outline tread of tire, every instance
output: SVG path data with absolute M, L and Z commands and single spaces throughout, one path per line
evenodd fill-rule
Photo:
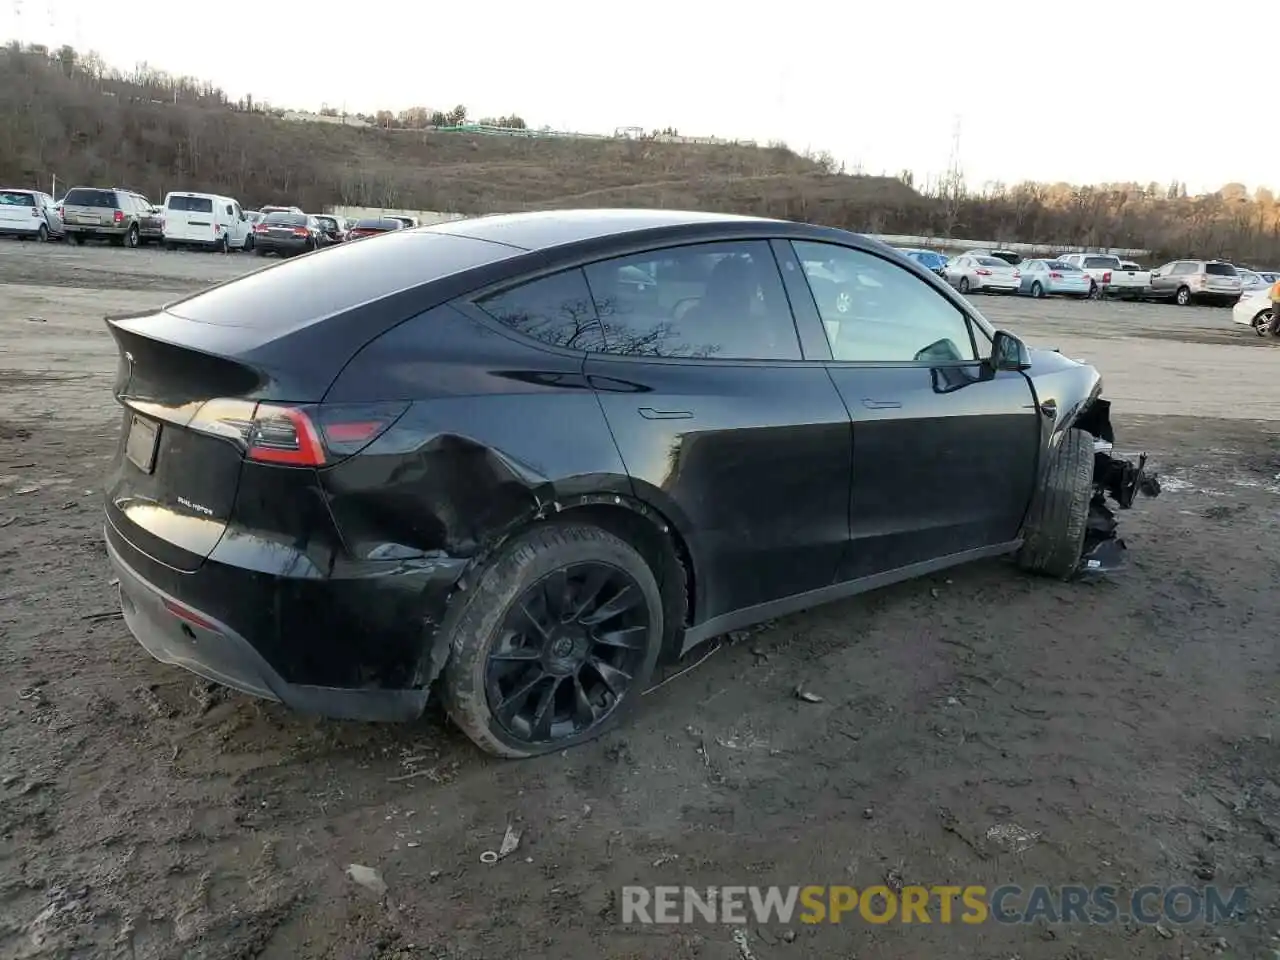
M 1053 455 L 1042 486 L 1035 495 L 1027 520 L 1024 542 L 1017 555 L 1017 562 L 1024 569 L 1067 580 L 1077 571 L 1087 525 L 1092 489 L 1094 458 L 1092 436 L 1082 430 L 1073 428 L 1068 430 Z
M 440 666 L 439 689 L 443 703 L 451 719 L 471 740 L 487 752 L 500 757 L 521 758 L 532 755 L 529 751 L 515 750 L 496 738 L 480 720 L 482 713 L 472 707 L 474 701 L 485 697 L 484 689 L 476 690 L 467 671 L 451 669 L 466 652 L 466 645 L 484 634 L 483 621 L 499 604 L 494 595 L 501 592 L 504 586 L 520 576 L 522 569 L 540 555 L 556 548 L 591 542 L 605 544 L 631 552 L 644 563 L 638 552 L 624 540 L 600 528 L 584 524 L 552 523 L 526 531 L 505 547 L 494 562 L 485 569 L 474 586 L 463 595 L 455 616 L 446 616 L 443 627 L 449 639 L 448 660 Z M 621 712 L 616 711 L 601 732 L 627 711 L 625 703 Z M 636 677 L 642 685 L 648 678 Z M 654 588 L 660 594 L 655 577 Z

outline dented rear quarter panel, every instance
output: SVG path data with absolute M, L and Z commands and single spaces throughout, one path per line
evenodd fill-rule
M 409 320 L 370 343 L 347 365 L 325 398 L 327 403 L 359 402 L 375 398 L 412 400 L 401 419 L 361 454 L 322 473 L 331 508 L 347 549 L 356 559 L 396 551 L 473 558 L 527 520 L 584 494 L 631 495 L 631 483 L 594 393 L 582 373 L 582 354 L 526 345 L 494 331 L 447 304 Z

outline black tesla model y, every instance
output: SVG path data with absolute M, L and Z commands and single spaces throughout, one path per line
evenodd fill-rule
M 696 213 L 591 210 L 492 216 L 391 233 L 274 265 L 142 315 L 108 319 L 121 359 L 114 393 L 124 409 L 121 442 L 107 485 L 105 534 L 128 627 L 153 656 L 229 686 L 309 712 L 354 719 L 411 720 L 436 690 L 453 719 L 485 750 L 512 758 L 547 752 L 599 735 L 635 703 L 658 666 L 729 630 L 977 558 L 1010 553 L 1023 568 L 1063 578 L 1115 566 L 1122 555 L 1112 508 L 1156 487 L 1141 465 L 1111 457 L 1109 411 L 1096 370 L 993 330 L 969 302 L 928 271 L 876 241 L 838 230 L 773 220 Z

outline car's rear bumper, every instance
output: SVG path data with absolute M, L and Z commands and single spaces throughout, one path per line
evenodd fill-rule
M 116 237 L 124 237 L 128 232 L 129 226 L 88 225 L 72 223 L 67 223 L 64 230 L 69 234 L 79 234 L 87 236 Z
M 297 241 L 266 238 L 261 235 L 256 235 L 253 245 L 264 252 L 295 254 L 307 252 L 312 248 L 306 240 L 297 240 Z
M 429 696 L 425 685 L 409 685 L 434 634 L 429 625 L 440 621 L 448 593 L 460 570 L 460 564 L 448 564 L 405 576 L 356 576 L 346 581 L 297 579 L 270 575 L 209 560 L 195 573 L 181 574 L 156 562 L 132 546 L 109 520 L 104 531 L 108 555 L 119 582 L 121 608 L 127 625 L 140 644 L 159 661 L 182 667 L 206 679 L 255 696 L 277 701 L 301 712 L 336 718 L 375 721 L 404 721 L 419 717 Z M 377 674 L 398 676 L 406 683 L 390 684 L 379 681 Z

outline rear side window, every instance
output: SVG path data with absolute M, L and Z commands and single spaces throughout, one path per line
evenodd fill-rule
M 167 307 L 167 312 L 189 320 L 221 326 L 254 328 L 284 333 L 300 329 L 362 305 L 473 268 L 507 259 L 520 252 L 506 245 L 442 234 L 403 233 L 372 243 L 339 244 L 329 248 L 323 256 L 299 258 L 215 287 Z
M 508 328 L 552 346 L 573 350 L 602 351 L 605 345 L 602 327 L 592 302 L 591 292 L 581 270 L 572 270 L 539 279 L 478 301 L 477 306 Z
M 86 188 L 74 188 L 66 194 L 63 201 L 65 205 L 104 208 L 117 208 L 117 203 L 114 191 Z
M 0 206 L 30 207 L 38 205 L 33 194 L 19 191 L 0 191 Z
M 607 353 L 631 356 L 737 360 L 800 360 L 799 340 L 775 258 L 766 240 L 700 244 L 659 250 L 595 263 L 584 268 L 597 313 L 603 326 Z
M 1225 263 L 1207 263 L 1205 269 L 1206 274 L 1220 276 L 1236 277 L 1237 273 L 1233 265 Z

